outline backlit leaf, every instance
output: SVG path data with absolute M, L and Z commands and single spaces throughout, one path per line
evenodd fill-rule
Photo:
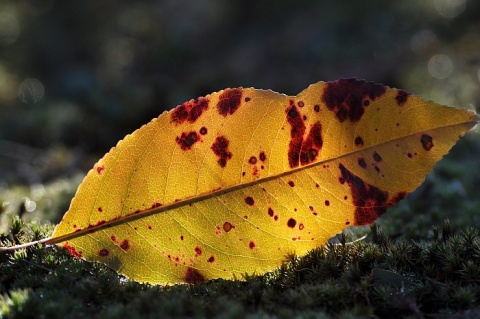
M 75 256 L 104 263 L 124 275 L 137 281 L 155 283 L 197 283 L 214 278 L 237 278 L 246 273 L 262 273 L 273 270 L 292 252 L 301 255 L 314 248 L 325 244 L 327 240 L 347 227 L 372 223 L 389 208 L 419 186 L 434 165 L 478 119 L 472 112 L 439 105 L 414 96 L 404 91 L 369 82 L 348 79 L 328 83 L 318 82 L 294 97 L 252 88 L 227 89 L 183 104 L 151 121 L 121 141 L 95 165 L 85 178 L 62 221 L 56 228 L 49 243 L 58 243 Z

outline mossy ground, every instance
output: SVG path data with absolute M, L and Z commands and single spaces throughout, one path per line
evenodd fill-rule
M 282 268 L 262 276 L 248 276 L 237 281 L 216 280 L 197 285 L 153 286 L 129 281 L 104 266 L 74 258 L 59 247 L 34 247 L 8 255 L 0 255 L 0 318 L 239 318 L 308 318 L 409 317 L 414 318 L 437 317 L 479 317 L 480 312 L 480 229 L 477 225 L 480 202 L 477 190 L 480 185 L 480 144 L 475 136 L 466 136 L 439 165 L 419 190 L 386 214 L 375 226 L 348 230 L 345 235 L 339 235 L 335 242 L 319 248 L 302 257 L 288 256 Z M 54 225 L 24 222 L 14 214 L 8 214 L 11 219 L 7 234 L 1 237 L 2 245 L 20 243 L 49 236 Z M 350 242 L 363 234 L 368 234 L 366 239 Z M 56 191 L 57 196 L 65 196 L 65 191 Z

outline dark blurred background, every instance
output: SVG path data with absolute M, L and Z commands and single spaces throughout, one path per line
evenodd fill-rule
M 29 197 L 24 200 L 24 205 L 35 188 L 44 197 L 45 191 L 42 185 L 64 178 L 79 181 L 75 176 L 84 174 L 94 162 L 126 135 L 166 110 L 191 99 L 228 87 L 244 86 L 269 89 L 293 95 L 315 82 L 333 80 L 343 77 L 356 77 L 403 88 L 439 103 L 474 109 L 480 102 L 480 0 L 367 1 L 350 0 L 338 1 L 167 0 L 161 1 L 0 0 L 0 191 L 4 208 L 13 185 L 29 185 Z

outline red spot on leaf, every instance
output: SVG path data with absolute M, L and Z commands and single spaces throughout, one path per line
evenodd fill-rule
M 244 101 L 247 102 L 248 102 L 252 99 L 249 97 L 245 97 Z
M 118 240 L 116 236 L 115 235 L 111 235 L 110 237 L 112 241 L 116 243 L 117 244 L 118 244 Z
M 305 107 L 304 106 L 304 102 L 302 101 L 300 101 L 296 104 L 301 108 Z
M 78 258 L 82 258 L 82 253 L 81 251 L 77 251 L 74 247 L 67 242 L 61 246 L 68 251 L 72 256 Z
M 304 229 L 304 225 L 305 224 L 301 223 L 299 225 L 299 230 L 303 230 Z
M 126 239 L 124 239 L 119 245 L 120 248 L 126 252 L 130 249 L 130 244 L 128 240 Z
M 102 207 L 98 207 L 97 211 L 98 209 L 98 212 L 103 212 L 103 208 Z
M 198 257 L 202 255 L 202 251 L 201 247 L 197 246 L 194 248 L 195 253 L 195 257 Z
M 184 236 L 182 234 L 180 237 L 181 242 L 182 241 L 184 240 Z
M 105 168 L 105 166 L 103 165 L 99 166 L 97 166 L 96 170 L 98 175 L 100 175 L 104 172 Z
M 171 116 L 171 121 L 176 123 L 181 124 L 186 121 L 193 123 L 199 118 L 204 111 L 208 109 L 209 100 L 205 98 L 201 97 L 196 100 L 192 100 L 184 103 L 184 104 L 178 106 L 172 111 Z
M 254 199 L 250 196 L 248 196 L 244 198 L 245 203 L 250 206 L 253 206 L 254 204 Z
M 341 163 L 339 166 L 341 176 L 347 183 L 351 190 L 353 202 L 356 207 L 354 215 L 355 219 L 353 224 L 358 225 L 364 225 L 373 223 L 378 217 L 385 213 L 387 206 L 388 192 L 382 190 L 374 186 L 367 183 L 344 167 Z
M 223 230 L 226 232 L 228 232 L 234 228 L 234 226 L 229 222 L 224 222 L 223 226 Z
M 231 159 L 232 155 L 232 154 L 228 149 L 229 142 L 228 139 L 227 140 L 225 136 L 218 136 L 211 147 L 212 150 L 218 158 L 219 158 L 217 162 L 222 168 L 226 166 L 227 160 Z
M 219 100 L 217 104 L 217 108 L 219 113 L 224 116 L 231 115 L 240 107 L 242 94 L 242 88 L 238 88 L 234 89 L 227 89 L 219 96 Z
M 152 228 L 152 226 L 151 225 L 147 225 L 148 229 L 151 230 Z
M 291 228 L 294 228 L 296 224 L 296 220 L 292 218 L 290 218 L 287 222 L 287 226 Z
M 396 98 L 395 98 L 399 106 L 403 106 L 406 102 L 410 94 L 410 93 L 404 90 L 400 89 L 398 89 Z
M 291 105 L 286 109 L 287 116 L 287 120 L 291 127 L 290 134 L 291 139 L 289 143 L 288 158 L 290 167 L 293 168 L 297 167 L 299 165 L 300 157 L 300 153 L 302 149 L 303 140 L 306 128 L 304 124 L 304 121 L 300 115 L 298 109 L 293 103 L 293 101 L 290 101 Z
M 185 274 L 185 282 L 192 285 L 199 284 L 205 282 L 205 278 L 198 270 L 191 267 L 188 267 Z
M 107 248 L 103 248 L 98 251 L 98 256 L 102 257 L 106 257 L 109 256 L 110 253 L 108 249 Z
M 323 100 L 326 104 L 328 109 L 334 112 L 338 120 L 343 123 L 348 117 L 351 122 L 358 122 L 364 113 L 365 108 L 363 101 L 368 98 L 374 100 L 384 94 L 386 90 L 386 87 L 380 84 L 353 79 L 341 79 L 334 82 L 328 82 L 323 93 Z
M 256 245 L 255 246 L 255 242 L 251 241 L 249 243 L 249 247 L 250 249 L 254 249 Z
M 176 137 L 176 141 L 178 145 L 183 149 L 181 150 L 189 150 L 199 139 L 197 134 L 195 131 L 191 131 L 187 133 L 183 132 L 180 137 Z
M 421 141 L 422 145 L 422 146 L 426 151 L 430 151 L 434 145 L 433 142 L 433 138 L 430 136 L 426 134 L 422 134 L 420 141 Z

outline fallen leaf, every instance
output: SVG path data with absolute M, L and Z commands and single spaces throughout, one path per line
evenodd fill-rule
M 183 104 L 153 120 L 122 140 L 93 167 L 79 187 L 69 209 L 47 243 L 58 243 L 74 256 L 103 263 L 131 279 L 156 284 L 187 283 L 194 284 L 215 278 L 239 278 L 246 273 L 262 274 L 279 266 L 288 254 L 302 255 L 314 248 L 325 244 L 327 240 L 349 226 L 370 224 L 418 186 L 435 165 L 462 135 L 478 122 L 476 115 L 466 110 L 442 106 L 409 94 L 405 91 L 354 79 L 344 79 L 333 82 L 318 82 L 294 97 L 269 91 L 247 88 L 227 89 Z

